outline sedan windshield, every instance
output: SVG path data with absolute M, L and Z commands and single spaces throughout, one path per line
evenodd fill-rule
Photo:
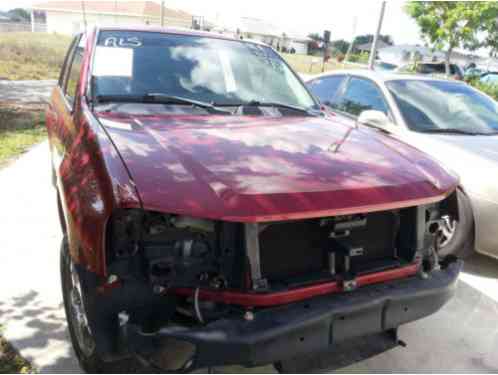
M 207 108 L 209 104 L 218 106 L 266 104 L 281 108 L 309 109 L 317 105 L 303 85 L 278 54 L 268 47 L 254 43 L 190 35 L 182 35 L 152 32 L 102 31 L 99 35 L 92 69 L 93 81 L 93 96 L 108 101 L 138 101 L 140 97 L 150 102 L 154 97 L 158 103 L 169 104 L 166 98 L 170 98 L 171 104 L 180 105 L 195 101 L 197 105 Z
M 408 127 L 413 130 L 422 132 L 466 134 L 498 134 L 498 110 L 496 102 L 474 89 L 462 83 L 448 81 L 414 80 L 393 80 L 385 84 L 393 96 Z

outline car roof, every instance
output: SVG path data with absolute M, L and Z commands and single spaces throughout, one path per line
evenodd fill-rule
M 256 40 L 235 38 L 229 35 L 212 32 L 196 30 L 178 27 L 171 27 L 149 26 L 140 25 L 136 26 L 124 26 L 105 25 L 94 28 L 98 31 L 121 31 L 144 32 L 149 32 L 170 34 L 201 37 L 217 39 L 236 41 L 244 43 L 250 43 L 264 46 L 268 46 L 267 44 Z
M 353 75 L 361 77 L 368 78 L 378 83 L 384 83 L 389 81 L 400 80 L 413 80 L 436 81 L 456 82 L 461 83 L 461 82 L 444 78 L 435 77 L 428 75 L 424 75 L 408 73 L 401 73 L 380 71 L 365 69 L 340 69 L 319 74 L 309 78 L 307 81 L 311 81 L 311 80 L 324 77 L 338 75 Z

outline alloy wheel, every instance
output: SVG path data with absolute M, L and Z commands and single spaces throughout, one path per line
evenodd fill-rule
M 84 355 L 89 356 L 92 354 L 95 348 L 95 344 L 88 321 L 84 303 L 80 278 L 72 260 L 70 260 L 69 273 L 70 271 L 69 284 L 69 299 L 70 311 L 75 335 L 80 349 Z
M 457 221 L 449 216 L 450 215 L 446 215 L 442 217 L 442 221 L 440 227 L 438 241 L 439 248 L 442 248 L 448 244 L 455 235 L 457 225 Z

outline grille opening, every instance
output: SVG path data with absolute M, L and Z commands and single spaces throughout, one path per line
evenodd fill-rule
M 404 209 L 359 215 L 269 223 L 260 228 L 259 241 L 262 274 L 274 288 L 291 288 L 333 279 L 345 273 L 355 276 L 367 273 L 377 272 L 398 267 L 412 261 L 414 253 L 412 226 L 415 209 Z M 333 253 L 334 272 L 331 272 L 331 261 L 329 255 Z

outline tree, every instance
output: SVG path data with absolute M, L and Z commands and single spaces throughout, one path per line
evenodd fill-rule
M 373 34 L 366 34 L 364 35 L 359 35 L 354 38 L 353 44 L 356 45 L 371 43 L 372 42 L 374 38 Z
M 358 45 L 365 44 L 373 42 L 374 38 L 374 34 L 367 34 L 363 35 L 359 35 L 355 37 L 354 41 L 354 45 Z M 389 45 L 393 45 L 394 44 L 393 39 L 390 35 L 379 35 L 379 40 L 381 40 L 385 43 Z
M 496 7 L 495 2 L 474 1 L 476 2 L 464 1 L 460 2 L 440 1 L 441 2 L 422 1 L 420 2 L 409 2 L 405 7 L 406 12 L 414 19 L 419 27 L 423 38 L 435 48 L 442 50 L 446 50 L 445 57 L 446 75 L 450 74 L 449 65 L 452 51 L 456 48 L 476 49 L 480 44 L 477 35 L 484 25 L 488 23 L 488 19 L 492 14 L 491 9 Z
M 16 9 L 9 10 L 7 13 L 12 20 L 18 22 L 29 22 L 31 17 L 29 12 L 27 10 L 20 8 L 14 8 Z
M 335 50 L 343 54 L 346 54 L 349 47 L 350 43 L 342 39 L 338 40 L 336 40 L 331 42 L 331 47 Z
M 390 45 L 394 45 L 394 41 L 392 37 L 392 36 L 385 34 L 387 35 L 379 35 L 379 39 L 383 41 L 385 44 Z
M 485 36 L 479 47 L 489 48 L 489 53 L 490 57 L 496 57 L 498 54 L 498 3 L 494 2 L 487 8 L 487 13 L 484 21 L 481 25 L 481 31 L 483 31 Z
M 320 42 L 323 41 L 323 36 L 318 33 L 311 33 L 307 36 L 311 39 L 316 42 Z

